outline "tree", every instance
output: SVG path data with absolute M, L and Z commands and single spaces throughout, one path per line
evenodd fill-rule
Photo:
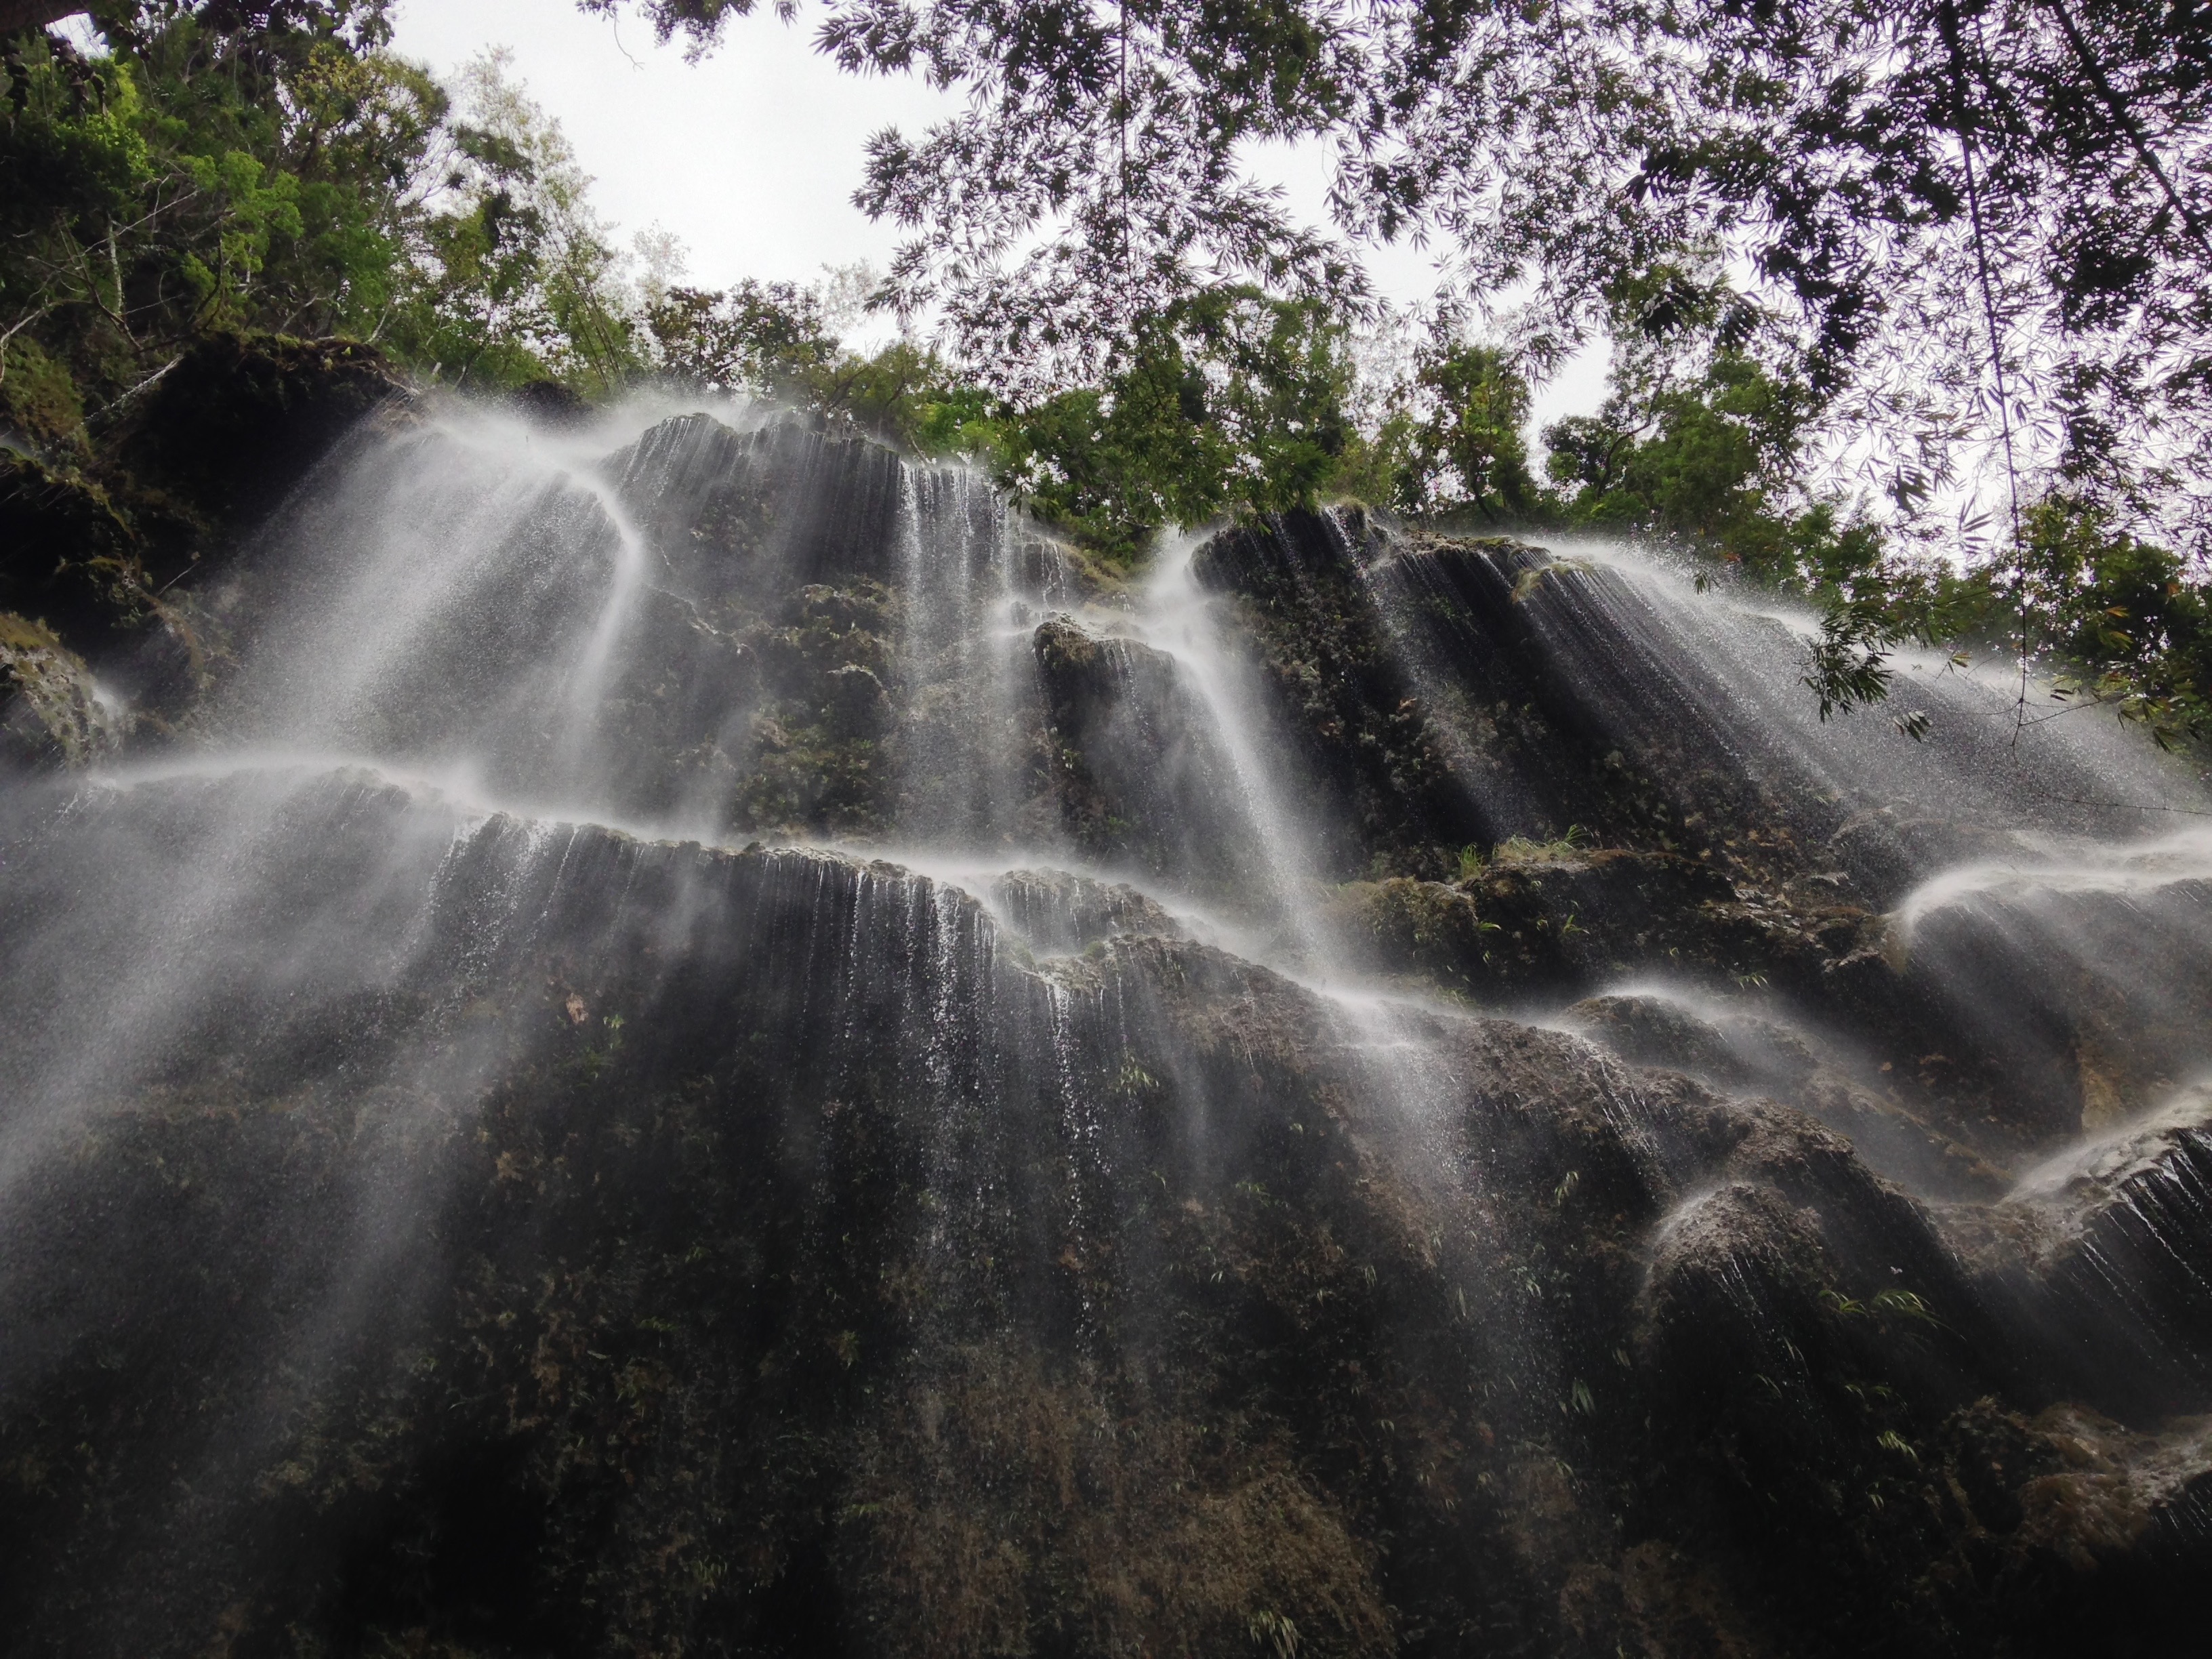
M 511 55 L 496 50 L 474 61 L 462 72 L 463 119 L 452 124 L 436 189 L 426 200 L 420 230 L 417 301 L 397 322 L 394 342 L 411 360 L 428 362 L 459 383 L 509 384 L 552 374 L 592 393 L 610 390 L 643 367 L 608 229 L 589 206 L 588 184 L 558 125 L 510 78 Z
M 1230 511 L 1273 512 L 1310 502 L 1334 477 L 1352 432 L 1345 410 L 1351 373 L 1341 327 L 1318 302 L 1273 301 L 1253 288 L 1213 289 L 1171 302 L 1114 356 L 1100 384 L 1002 406 L 998 463 L 1001 474 L 1033 507 L 1115 556 L 1130 557 L 1163 521 L 1197 526 Z
M 489 58 L 465 75 L 461 112 L 427 71 L 391 55 L 385 0 L 149 1 L 100 13 L 112 55 L 88 58 L 62 39 L 32 31 L 6 42 L 0 120 L 0 418 L 53 460 L 82 453 L 111 411 L 210 331 L 345 336 L 375 343 L 425 372 L 492 387 L 558 374 L 588 390 L 610 387 L 641 367 L 617 259 L 559 130 Z
M 2199 557 L 2211 532 L 2203 347 L 2212 267 L 2212 194 L 2203 154 L 2212 15 L 2175 0 L 1572 0 L 1539 6 L 1217 0 L 824 0 L 819 45 L 854 72 L 918 72 L 972 94 L 967 111 L 921 135 L 878 134 L 861 205 L 915 232 L 890 274 L 897 304 L 939 307 L 957 352 L 1010 383 L 1092 379 L 1108 351 L 1181 295 L 1224 281 L 1347 307 L 1360 300 L 1356 243 L 1429 234 L 1453 254 L 1458 286 L 1492 297 L 1534 283 L 1522 355 L 1538 373 L 1604 319 L 1608 294 L 1697 248 L 1754 277 L 1768 367 L 1870 444 L 1869 475 L 1905 517 L 1996 459 L 2002 499 L 2059 482 L 2161 522 Z M 1299 228 L 1249 173 L 1255 145 L 1298 139 L 1334 145 L 1334 237 Z M 657 26 L 704 44 L 746 4 L 646 0 Z
M 203 331 L 229 327 L 374 337 L 405 297 L 409 234 L 447 101 L 426 74 L 386 55 L 381 4 L 338 3 L 260 12 L 227 30 L 222 9 L 143 8 L 108 20 L 114 55 L 88 60 L 63 40 L 32 32 L 8 43 L 0 138 L 0 383 L 48 362 L 68 378 L 79 404 L 94 411 L 129 392 Z
M 1529 287 L 1516 329 L 1519 361 L 1540 374 L 1644 287 L 1643 320 L 1663 336 L 1668 306 L 1716 291 L 1683 264 L 1742 275 L 1700 386 L 1649 389 L 1557 435 L 1581 508 L 1697 527 L 1745 562 L 1809 586 L 1829 605 L 1829 628 L 1811 677 L 1831 708 L 1883 689 L 1887 647 L 1948 624 L 1923 549 L 1939 544 L 1984 574 L 2002 566 L 2024 606 L 2014 648 L 2086 637 L 2032 573 L 2039 502 L 2106 526 L 2107 547 L 2170 546 L 2191 592 L 2212 554 L 2212 159 L 2206 143 L 2212 15 L 2190 0 L 1569 0 L 1534 6 L 1329 0 L 824 0 L 818 42 L 854 71 L 916 71 L 971 94 L 967 111 L 919 136 L 877 135 L 860 204 L 915 233 L 891 272 L 897 304 L 939 307 L 958 349 L 1006 380 L 1085 373 L 1181 296 L 1226 280 L 1355 310 L 1362 299 L 1357 244 L 1430 235 L 1451 253 L 1458 292 L 1479 301 Z M 1249 172 L 1254 146 L 1285 140 L 1334 145 L 1333 235 L 1293 225 Z M 1805 493 L 1808 453 L 1852 459 L 1897 550 L 1850 507 Z M 647 0 L 659 23 L 705 43 L 732 4 Z
M 1024 401 L 994 392 L 934 353 L 902 338 L 870 355 L 850 350 L 836 337 L 823 289 L 746 281 L 719 294 L 675 288 L 647 313 L 659 368 L 678 378 L 718 389 L 762 392 L 923 453 L 966 453 L 985 465 L 1032 510 L 1110 559 L 1128 560 L 1163 522 L 1200 523 L 1230 510 L 1275 511 L 1310 502 L 1334 477 L 1352 431 L 1345 409 L 1352 374 L 1342 330 L 1316 305 L 1273 301 L 1252 289 L 1216 289 L 1174 304 L 1114 357 L 1101 380 Z
M 1415 512 L 1469 510 L 1489 520 L 1525 521 L 1539 513 L 1538 487 L 1529 467 L 1525 434 L 1532 407 L 1529 385 L 1504 352 L 1493 346 L 1449 339 L 1435 341 L 1418 355 L 1411 392 L 1426 408 L 1424 416 L 1404 422 L 1404 449 L 1391 504 Z

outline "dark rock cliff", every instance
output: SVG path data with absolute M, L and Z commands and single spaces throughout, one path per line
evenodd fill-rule
M 1984 910 L 1904 900 L 2001 836 L 1999 805 L 1936 812 L 1907 781 L 1872 805 L 1820 772 L 1820 733 L 1763 743 L 1723 664 L 1674 660 L 1664 592 L 1516 544 L 1406 537 L 1350 512 L 1231 528 L 1189 563 L 1233 650 L 1206 660 L 1002 511 L 975 482 L 773 417 L 742 427 L 694 413 L 612 443 L 471 471 L 422 428 L 375 434 L 259 536 L 179 585 L 223 651 L 154 731 L 109 733 L 126 764 L 16 774 L 0 803 L 0 1652 L 29 1655 L 1851 1655 L 2178 1652 L 2212 1557 L 2210 1107 L 2178 1082 L 2201 988 L 2189 883 L 2106 884 L 2169 930 L 2161 973 L 1995 994 L 2008 971 Z M 84 492 L 46 502 L 87 571 L 139 522 Z M 2113 913 L 2087 881 L 2063 896 L 2084 939 Z M 2031 1043 L 1997 1015 L 2049 1006 Z

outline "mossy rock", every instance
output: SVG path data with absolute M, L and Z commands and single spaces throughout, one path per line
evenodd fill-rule
M 0 764 L 39 769 L 56 764 L 80 764 L 115 750 L 130 732 L 130 714 L 101 696 L 87 665 L 46 628 L 24 617 L 0 611 L 0 686 L 12 685 L 19 695 L 0 716 Z
M 56 470 L 27 455 L 0 450 L 0 608 L 35 618 L 79 650 L 94 650 L 144 622 L 151 595 L 139 555 L 141 538 L 104 488 L 81 476 Z
M 81 470 L 10 451 L 0 451 L 0 605 L 41 619 L 73 648 L 94 656 L 154 615 L 153 595 L 192 566 L 210 534 L 274 504 L 349 428 L 399 388 L 388 362 L 375 349 L 356 343 L 221 335 L 201 341 L 156 380 L 106 453 Z
M 168 495 L 206 525 L 234 522 L 272 507 L 338 440 L 365 416 L 403 389 L 392 362 L 374 346 L 343 339 L 301 340 L 283 336 L 218 334 L 202 338 L 160 377 L 121 435 L 113 464 L 141 489 Z
M 27 335 L 9 342 L 0 362 L 0 435 L 9 428 L 40 451 L 52 456 L 81 456 L 88 451 L 82 398 L 65 367 L 50 357 Z

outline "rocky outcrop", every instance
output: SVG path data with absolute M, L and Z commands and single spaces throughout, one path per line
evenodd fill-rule
M 1202 890 L 1250 892 L 1259 885 L 1255 867 L 1263 855 L 1252 823 L 1239 811 L 1231 763 L 1212 738 L 1173 658 L 1135 641 L 1093 633 L 1066 616 L 1054 616 L 1037 627 L 1033 646 L 1057 793 L 1066 833 L 1091 857 L 1186 881 Z
M 1205 946 L 1146 933 L 1144 907 L 1111 890 L 1072 887 L 1118 934 L 1058 968 L 1020 966 L 971 902 L 885 865 L 791 852 L 721 853 L 497 818 L 460 831 L 449 810 L 368 776 L 261 784 L 320 823 L 200 937 L 201 985 L 112 1079 L 131 1094 L 37 1154 L 50 1174 L 9 1216 L 9 1370 L 0 1382 L 11 1630 L 105 1652 L 222 1632 L 578 1651 L 721 1638 L 772 1651 L 1240 1646 L 1288 1631 L 1307 1653 L 1446 1650 L 1474 1629 L 1549 1650 L 1682 1629 L 1790 1630 L 1792 1652 L 1856 1652 L 1951 1619 L 1966 1644 L 2014 1628 L 2006 1607 L 1899 1590 L 1902 1553 L 1951 1545 L 1963 1521 L 1926 1532 L 1946 1423 L 1993 1385 L 1975 1293 L 1924 1217 L 1819 1126 L 1778 1107 L 1730 1103 L 1678 1077 L 1626 1074 L 1571 1038 L 1497 1021 L 1432 1027 L 1452 1080 L 1431 1102 L 1446 1158 L 1418 1143 L 1360 1030 L 1305 991 Z M 176 857 L 238 806 L 220 781 L 82 806 L 65 830 L 17 803 L 8 841 L 9 934 L 72 944 L 82 983 L 9 978 L 9 1005 L 44 1029 L 148 939 L 82 933 L 50 898 L 102 866 L 158 891 Z M 268 920 L 374 871 L 388 902 L 290 967 L 252 951 Z M 2044 1504 L 2035 1459 L 1973 1477 Z M 251 1432 L 192 1437 L 252 1402 Z
M 1127 884 L 1109 883 L 1056 870 L 1022 869 L 1003 872 L 988 884 L 988 902 L 1006 927 L 1039 954 L 1067 953 L 1123 936 L 1184 939 L 1187 928 L 1160 903 Z
M 1312 814 L 1330 872 L 1338 878 L 1374 873 L 1434 878 L 1455 868 L 1462 846 L 1503 839 L 1525 826 L 1488 823 L 1448 759 L 1449 736 L 1421 699 L 1388 634 L 1358 568 L 1369 528 L 1364 517 L 1299 514 L 1223 531 L 1200 550 L 1193 565 L 1199 582 L 1231 599 L 1240 635 L 1250 642 L 1296 750 L 1285 758 L 1318 809 Z
M 131 712 L 106 698 L 87 664 L 45 625 L 0 611 L 0 672 L 12 685 L 15 694 L 0 722 L 0 769 L 13 766 L 27 770 L 78 765 L 118 751 L 132 725 Z
M 79 698 L 56 699 L 50 690 L 61 660 L 80 664 L 87 684 L 98 676 L 118 715 L 109 731 L 141 724 L 150 736 L 167 732 L 205 687 L 209 659 L 224 647 L 192 602 L 196 584 L 228 560 L 252 529 L 365 416 L 404 393 L 389 362 L 373 348 L 351 342 L 216 334 L 191 347 L 140 393 L 97 453 L 52 450 L 45 459 L 0 447 L 0 627 L 50 640 L 63 659 L 18 643 L 0 669 L 0 689 L 13 690 L 4 722 L 11 735 L 0 760 L 33 769 L 102 750 L 86 741 Z
M 199 341 L 167 368 L 140 397 L 118 430 L 112 463 L 142 492 L 179 505 L 198 525 L 234 532 L 267 513 L 363 418 L 405 391 L 392 362 L 373 346 L 342 339 L 307 341 L 281 336 L 216 334 Z M 152 574 L 165 584 L 179 573 L 166 563 L 155 563 Z
M 1988 1284 L 1988 1295 L 2011 1308 L 2021 1328 L 2035 1333 L 2056 1390 L 2138 1423 L 2197 1407 L 2212 1385 L 2212 1287 L 2203 1265 L 2212 1247 L 2212 1102 L 2202 1086 L 2179 1092 L 2155 1112 L 2057 1156 L 2028 1172 L 2000 1204 L 1961 1211 L 1952 1218 L 1953 1228 Z
M 191 747 L 0 793 L 0 1650 L 45 1653 L 1612 1655 L 1971 1656 L 2178 1651 L 2208 1553 L 2207 1114 L 2192 1094 L 2043 1162 L 2094 1055 L 2041 1096 L 2009 1090 L 2001 1054 L 1955 1041 L 1932 904 L 1876 914 L 1925 827 L 1811 790 L 1802 747 L 1759 748 L 1662 659 L 1651 594 L 1518 544 L 1397 537 L 1357 514 L 1239 526 L 1195 559 L 1212 609 L 1174 583 L 1133 595 L 1004 520 L 987 489 L 797 422 L 677 417 L 601 459 L 574 423 L 518 438 L 503 415 L 465 454 L 426 428 L 392 433 L 291 507 L 284 534 L 184 585 L 222 639 Z M 100 667 L 47 629 L 0 623 L 0 651 L 50 699 L 41 724 L 100 744 Z

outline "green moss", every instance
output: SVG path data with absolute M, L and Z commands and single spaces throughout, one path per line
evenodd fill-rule
M 66 368 L 46 355 L 34 339 L 21 335 L 9 341 L 0 356 L 0 424 L 12 428 L 33 446 L 50 453 L 81 454 L 86 448 L 83 401 Z
M 43 729 L 45 738 L 68 764 L 80 764 L 112 751 L 129 732 L 128 714 L 105 703 L 98 696 L 88 668 L 46 628 L 17 616 L 0 611 L 0 685 L 13 686 Z
M 76 472 L 58 470 L 26 455 L 0 450 L 0 606 L 37 619 L 62 642 L 80 652 L 91 653 L 143 623 L 152 613 L 151 583 L 141 557 L 143 543 L 135 525 L 101 485 Z

